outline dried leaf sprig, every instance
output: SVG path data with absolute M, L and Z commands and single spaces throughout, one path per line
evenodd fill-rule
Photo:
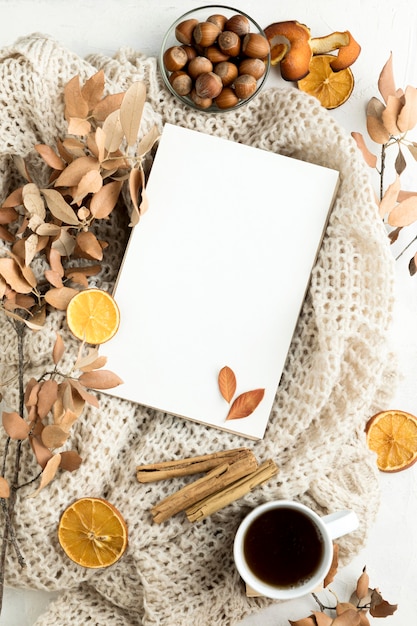
M 319 607 L 320 611 L 312 611 L 310 616 L 294 621 L 289 620 L 290 626 L 372 626 L 368 616 L 376 618 L 387 617 L 394 614 L 397 609 L 397 605 L 393 605 L 384 599 L 377 588 L 370 588 L 369 577 L 365 567 L 356 582 L 356 586 L 348 602 L 341 602 L 330 589 L 328 591 L 334 595 L 336 599 L 336 604 L 330 607 L 325 605 L 316 593 L 312 594 Z M 337 569 L 337 564 L 333 566 L 333 572 L 331 578 L 324 582 L 325 588 L 332 582 Z
M 264 397 L 265 389 L 260 388 L 241 393 L 236 397 L 232 404 L 226 417 L 226 421 L 228 420 L 239 419 L 247 417 L 253 413 Z M 220 392 L 223 398 L 230 404 L 236 391 L 237 383 L 235 374 L 229 366 L 225 366 L 219 371 L 218 378 L 218 384 Z
M 353 132 L 352 135 L 361 151 L 368 166 L 377 170 L 380 179 L 379 198 L 379 211 L 381 217 L 392 229 L 389 235 L 392 244 L 396 241 L 402 229 L 417 221 L 417 191 L 406 191 L 401 189 L 401 176 L 408 165 L 407 156 L 417 161 L 417 142 L 410 140 L 406 135 L 417 126 L 417 88 L 409 85 L 404 90 L 396 88 L 393 72 L 393 59 L 391 54 L 381 71 L 378 82 L 378 88 L 383 101 L 373 96 L 367 105 L 366 114 L 367 129 L 370 139 L 381 146 L 380 158 L 367 147 L 365 139 L 361 133 Z M 394 161 L 395 179 L 387 187 L 385 184 L 385 176 L 387 151 L 393 149 L 397 150 Z M 409 269 L 411 276 L 417 272 L 417 254 L 410 260 Z M 411 241 L 397 257 L 398 258 L 408 249 L 412 242 Z

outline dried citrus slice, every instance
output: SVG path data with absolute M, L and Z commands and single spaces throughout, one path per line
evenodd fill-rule
M 61 546 L 69 558 L 79 565 L 88 568 L 102 568 L 110 566 L 120 559 L 126 549 L 128 541 L 127 525 L 121 514 L 112 504 L 101 498 L 86 497 L 77 500 L 64 511 L 60 519 L 58 529 L 58 538 Z
M 110 294 L 103 290 L 93 288 L 84 290 L 75 295 L 69 302 L 66 313 L 68 326 L 73 334 L 79 339 L 91 344 L 101 344 L 109 340 L 114 336 L 118 329 L 120 321 L 120 315 L 118 307 L 114 299 Z
M 323 54 L 313 56 L 310 62 L 309 73 L 297 83 L 299 88 L 303 91 L 311 95 L 315 96 L 326 109 L 333 109 L 341 105 L 347 101 L 353 90 L 354 84 L 354 80 L 352 72 L 349 68 L 344 69 L 337 72 L 333 71 L 330 64 L 336 58 L 332 55 Z
M 366 426 L 367 445 L 373 451 L 377 453 L 377 465 L 380 470 L 386 472 L 396 472 L 407 468 L 417 461 L 417 418 L 413 415 L 403 411 L 397 410 L 388 410 L 377 413 L 369 420 Z

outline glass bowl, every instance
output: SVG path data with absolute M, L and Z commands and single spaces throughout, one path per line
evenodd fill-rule
M 166 87 L 182 103 L 199 111 L 209 113 L 223 113 L 234 110 L 246 104 L 256 97 L 264 85 L 270 69 L 270 47 L 263 31 L 253 18 L 241 11 L 232 7 L 221 5 L 207 5 L 189 11 L 178 18 L 171 26 L 164 37 L 159 56 L 159 68 Z

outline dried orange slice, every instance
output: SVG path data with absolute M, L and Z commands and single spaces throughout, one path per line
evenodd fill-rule
M 309 73 L 302 79 L 298 81 L 298 87 L 303 91 L 311 95 L 315 96 L 326 109 L 333 109 L 345 103 L 353 91 L 354 81 L 352 71 L 348 68 L 335 72 L 331 67 L 331 62 L 335 60 L 334 55 L 322 54 L 313 56 L 310 62 Z
M 413 415 L 403 411 L 397 410 L 388 410 L 377 413 L 369 420 L 366 426 L 366 434 L 368 447 L 373 451 L 377 453 L 377 465 L 380 470 L 386 472 L 396 472 L 407 468 L 414 464 L 417 460 L 417 418 Z
M 103 290 L 93 288 L 84 290 L 75 295 L 69 302 L 66 313 L 68 326 L 73 334 L 79 339 L 91 344 L 101 344 L 109 340 L 114 336 L 118 329 L 120 321 L 120 313 L 117 305 L 114 299 L 110 294 Z
M 120 559 L 126 549 L 128 541 L 128 534 L 126 522 L 119 511 L 107 501 L 100 498 L 86 497 L 77 500 L 64 511 L 60 519 L 58 529 L 58 538 L 61 546 L 69 558 L 76 563 L 87 568 L 102 568 L 110 566 Z

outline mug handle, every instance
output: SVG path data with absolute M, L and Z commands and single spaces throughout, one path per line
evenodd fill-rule
M 336 539 L 357 529 L 359 525 L 359 520 L 355 512 L 350 510 L 343 510 L 324 516 L 321 519 L 325 524 L 331 539 Z

